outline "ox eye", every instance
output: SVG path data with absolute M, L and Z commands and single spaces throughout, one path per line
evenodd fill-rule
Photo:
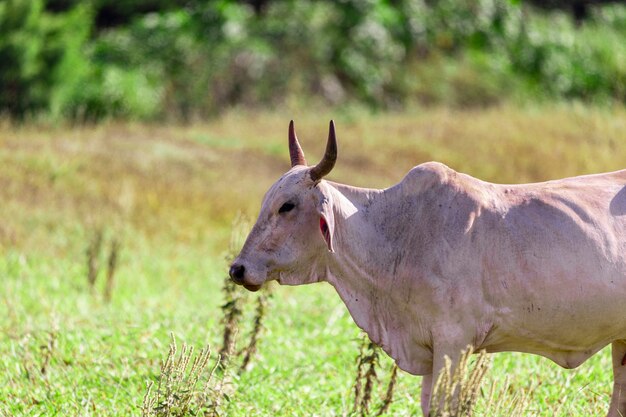
M 295 206 L 296 205 L 290 202 L 285 202 L 280 208 L 278 212 L 281 213 L 285 213 L 291 211 Z

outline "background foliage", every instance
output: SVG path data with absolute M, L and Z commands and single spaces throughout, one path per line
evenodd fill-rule
M 161 119 L 192 120 L 214 114 L 234 105 L 271 107 L 292 103 L 334 105 L 363 101 L 375 108 L 402 108 L 416 103 L 461 106 L 485 106 L 513 100 L 577 99 L 599 103 L 626 102 L 626 5 L 617 3 L 584 8 L 585 14 L 572 14 L 569 6 L 586 2 L 550 2 L 551 9 L 536 9 L 531 4 L 510 0 L 320 0 L 244 1 L 228 0 L 146 1 L 8 0 L 0 3 L 0 111 L 16 118 L 43 116 L 54 119 L 93 120 L 109 117 L 137 119 Z

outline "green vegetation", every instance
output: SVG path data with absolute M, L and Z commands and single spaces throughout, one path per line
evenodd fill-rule
M 585 20 L 575 22 L 569 12 L 539 10 L 524 2 L 511 0 L 370 0 L 322 1 L 302 0 L 264 1 L 266 7 L 256 12 L 249 2 L 233 0 L 168 2 L 157 0 L 127 1 L 9 0 L 0 3 L 0 110 L 13 118 L 89 121 L 105 118 L 194 121 L 218 114 L 233 106 L 258 107 L 293 105 L 365 103 L 374 109 L 397 109 L 419 104 L 443 104 L 458 107 L 482 107 L 511 101 L 522 102 L 573 100 L 607 104 L 626 103 L 626 4 L 595 5 Z
M 355 109 L 336 114 L 290 114 L 230 112 L 207 123 L 165 127 L 115 123 L 72 129 L 3 125 L 0 131 L 0 363 L 0 415 L 128 416 L 141 414 L 148 381 L 158 382 L 163 369 L 161 363 L 168 355 L 171 334 L 197 351 L 208 344 L 218 353 L 223 341 L 225 295 L 222 291 L 232 223 L 239 212 L 254 219 L 266 188 L 288 168 L 286 141 L 288 119 L 294 117 L 307 156 L 313 161 L 323 153 L 328 119 L 336 118 L 339 142 L 339 161 L 330 179 L 357 185 L 384 187 L 397 182 L 412 165 L 433 159 L 484 179 L 501 182 L 524 182 L 624 168 L 625 154 L 626 110 L 575 106 L 522 107 L 494 107 L 484 111 L 435 109 L 399 114 L 362 115 Z M 353 397 L 360 334 L 337 295 L 327 284 L 294 288 L 274 286 L 272 298 L 262 314 L 256 306 L 258 294 L 245 296 L 237 338 L 242 355 L 235 360 L 240 364 L 248 347 L 253 353 L 244 372 L 235 367 L 224 391 L 221 416 L 349 415 L 355 408 Z M 478 394 L 475 416 L 500 403 L 505 416 L 515 396 L 531 396 L 524 416 L 598 416 L 607 410 L 611 386 L 610 355 L 606 349 L 572 372 L 563 369 L 543 358 L 519 354 L 497 354 Z M 399 371 L 387 415 L 400 416 L 419 415 L 419 379 Z M 384 395 L 392 364 L 380 354 L 380 389 L 371 391 Z M 214 363 L 214 354 L 194 388 L 200 393 Z M 250 346 L 259 314 L 264 315 L 262 331 Z M 113 247 L 117 253 L 113 280 L 107 279 Z M 374 415 L 384 400 L 374 397 L 369 411 Z M 204 406 L 195 396 L 189 409 Z M 222 381 L 219 368 L 212 380 Z

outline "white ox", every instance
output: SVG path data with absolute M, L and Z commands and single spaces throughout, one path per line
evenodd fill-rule
M 424 163 L 412 169 L 399 184 L 383 190 L 358 188 L 323 180 L 335 164 L 337 147 L 332 121 L 325 155 L 318 165 L 308 168 L 291 122 L 288 133 L 292 168 L 272 186 L 265 196 L 258 219 L 229 272 L 234 281 L 253 291 L 270 279 L 288 285 L 327 281 L 336 289 L 356 323 L 407 372 L 423 376 L 421 403 L 424 414 L 428 415 L 434 375 L 442 368 L 446 354 L 455 362 L 467 344 L 489 352 L 516 351 L 539 354 L 566 368 L 576 367 L 611 342 L 614 386 L 608 417 L 626 416 L 626 170 L 532 184 L 506 185 L 488 183 L 457 172 L 438 162 Z

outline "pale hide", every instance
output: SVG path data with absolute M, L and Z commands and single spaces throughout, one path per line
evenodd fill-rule
M 338 292 L 356 323 L 406 371 L 423 377 L 421 406 L 427 416 L 434 375 L 442 368 L 446 354 L 454 362 L 468 344 L 488 352 L 515 351 L 540 354 L 567 368 L 574 368 L 608 344 L 612 342 L 614 386 L 608 417 L 626 416 L 626 270 L 626 170 L 532 184 L 506 185 L 487 183 L 432 161 L 415 167 L 396 185 L 384 190 L 356 188 L 322 179 L 334 166 L 337 150 L 332 121 L 326 155 L 316 167 L 308 167 L 291 123 L 289 138 L 292 168 L 267 191 L 257 221 L 229 272 L 234 281 L 253 291 L 270 279 L 289 286 L 327 280 Z

